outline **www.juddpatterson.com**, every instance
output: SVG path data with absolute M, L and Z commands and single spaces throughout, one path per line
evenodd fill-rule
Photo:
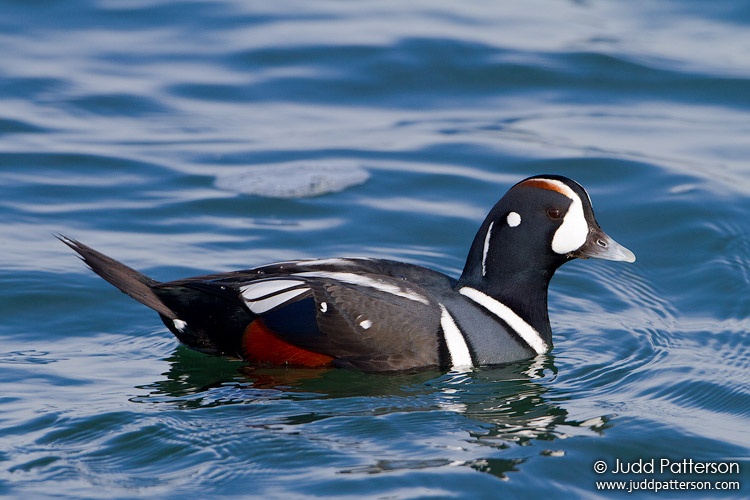
M 665 479 L 650 477 L 640 479 L 597 481 L 595 486 L 599 490 L 615 490 L 631 492 L 638 491 L 685 490 L 740 490 L 740 481 L 731 481 L 729 476 L 740 474 L 740 462 L 706 462 L 698 461 L 688 458 L 678 461 L 665 458 L 640 459 L 632 461 L 622 461 L 618 458 L 611 464 L 603 460 L 596 461 L 593 466 L 594 473 L 600 474 L 604 473 L 630 475 L 648 474 L 668 476 L 691 475 L 712 475 L 714 480 L 707 481 L 685 480 L 671 478 Z M 716 480 L 715 475 L 726 475 L 725 480 Z

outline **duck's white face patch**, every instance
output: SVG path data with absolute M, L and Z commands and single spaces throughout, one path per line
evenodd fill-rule
M 554 235 L 552 242 L 552 247 L 553 251 L 559 254 L 566 254 L 575 251 L 585 244 L 589 233 L 589 225 L 585 217 L 581 200 L 579 196 L 564 184 L 560 183 L 563 186 L 570 192 L 566 195 L 573 201 L 563 219 L 563 223 L 557 230 Z
M 507 216 L 506 221 L 509 227 L 516 227 L 520 225 L 521 221 L 521 215 L 516 212 L 510 212 Z
M 534 178 L 529 180 L 524 183 L 532 186 L 557 192 L 565 196 L 572 201 L 564 217 L 561 225 L 556 231 L 553 237 L 552 244 L 552 250 L 556 253 L 564 255 L 579 249 L 586 242 L 589 232 L 589 226 L 584 214 L 582 202 L 580 198 L 569 186 L 558 180 Z

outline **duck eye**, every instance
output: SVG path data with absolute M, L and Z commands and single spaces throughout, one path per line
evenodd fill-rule
M 555 220 L 559 220 L 562 216 L 562 212 L 560 209 L 556 208 L 551 208 L 547 209 L 547 214 L 551 219 Z

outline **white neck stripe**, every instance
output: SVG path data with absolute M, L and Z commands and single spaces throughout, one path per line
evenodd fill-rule
M 473 366 L 472 360 L 468 346 L 464 337 L 454 320 L 443 304 L 439 304 L 441 311 L 441 325 L 444 337 L 451 359 L 452 369 L 460 369 L 469 368 Z
M 486 276 L 486 262 L 488 254 L 490 247 L 490 240 L 494 223 L 494 221 L 492 221 L 489 226 L 485 237 L 483 250 L 482 263 L 482 276 Z
M 462 287 L 459 292 L 484 308 L 508 324 L 524 341 L 529 346 L 538 354 L 542 354 L 548 351 L 549 347 L 536 330 L 507 306 L 480 291 L 470 287 Z

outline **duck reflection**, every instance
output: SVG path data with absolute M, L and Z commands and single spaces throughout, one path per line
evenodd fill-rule
M 578 434 L 600 434 L 609 426 L 607 416 L 580 421 L 569 419 L 567 410 L 554 401 L 564 402 L 566 396 L 555 391 L 553 382 L 556 375 L 553 356 L 543 355 L 529 361 L 462 372 L 425 371 L 416 373 L 372 374 L 336 369 L 263 368 L 247 366 L 244 362 L 208 356 L 180 347 L 169 360 L 170 368 L 164 379 L 142 387 L 148 394 L 132 398 L 134 402 L 150 404 L 168 404 L 187 409 L 229 405 L 277 402 L 301 402 L 298 406 L 286 405 L 283 412 L 249 425 L 276 431 L 298 431 L 299 426 L 343 415 L 349 417 L 384 415 L 400 412 L 451 412 L 467 419 L 465 444 L 501 450 L 543 442 L 542 455 L 554 456 L 565 453 L 554 449 L 554 440 Z M 461 460 L 431 458 L 423 460 L 379 459 L 365 466 L 342 470 L 341 473 L 377 473 L 400 469 L 415 469 L 446 466 L 465 466 L 503 478 L 508 472 L 515 471 L 527 458 L 499 458 L 490 453 L 483 457 Z

